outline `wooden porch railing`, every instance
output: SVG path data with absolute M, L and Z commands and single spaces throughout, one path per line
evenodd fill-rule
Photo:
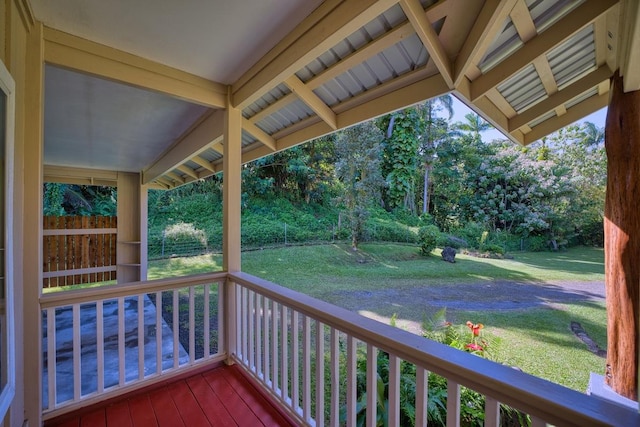
M 266 390 L 304 424 L 313 426 L 338 425 L 345 421 L 347 426 L 355 426 L 358 409 L 357 394 L 357 348 L 362 345 L 366 351 L 366 413 L 367 425 L 375 426 L 377 403 L 377 354 L 380 350 L 389 354 L 388 426 L 400 426 L 400 362 L 404 360 L 416 366 L 416 426 L 425 426 L 427 421 L 427 375 L 430 371 L 447 379 L 447 426 L 460 426 L 461 385 L 485 395 L 485 426 L 500 426 L 500 404 L 504 404 L 530 415 L 533 427 L 551 424 L 561 426 L 623 426 L 640 425 L 640 416 L 637 412 L 567 388 L 373 320 L 244 273 L 229 274 L 229 280 L 235 283 L 235 358 Z M 340 420 L 341 405 L 346 409 L 346 419 Z M 330 381 L 325 381 L 325 369 L 329 371 Z M 338 399 L 342 393 L 345 401 L 343 406 Z M 341 360 L 346 361 L 346 369 L 341 368 Z
M 280 405 L 304 426 L 340 425 L 355 426 L 361 403 L 357 402 L 359 388 L 366 387 L 366 425 L 372 425 L 378 414 L 377 371 L 377 352 L 386 352 L 389 358 L 388 410 L 385 415 L 390 426 L 400 426 L 401 361 L 415 365 L 415 425 L 425 426 L 427 419 L 428 372 L 432 372 L 447 379 L 447 426 L 460 426 L 461 387 L 466 387 L 485 395 L 485 426 L 499 426 L 501 403 L 530 415 L 533 427 L 551 424 L 561 426 L 640 425 L 639 412 L 583 394 L 390 326 L 244 273 L 217 273 L 50 294 L 41 297 L 43 324 L 44 362 L 43 387 L 45 391 L 44 418 L 48 419 L 62 414 L 198 368 L 208 361 L 215 362 L 229 357 L 244 368 Z M 359 352 L 366 354 L 366 372 L 357 364 Z
M 209 361 L 220 361 L 227 356 L 224 348 L 223 295 L 224 272 L 185 277 L 102 287 L 95 289 L 76 290 L 43 295 L 40 299 L 43 325 L 43 404 L 44 418 L 48 419 L 87 405 L 128 392 L 194 369 Z

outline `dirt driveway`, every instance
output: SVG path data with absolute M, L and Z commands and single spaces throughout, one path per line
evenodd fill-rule
M 394 288 L 370 291 L 337 291 L 326 295 L 326 299 L 337 305 L 388 324 L 394 313 L 398 319 L 398 326 L 416 333 L 420 332 L 423 320 L 441 308 L 446 307 L 448 314 L 455 316 L 456 311 L 490 311 L 517 310 L 547 306 L 551 307 L 557 304 L 591 301 L 604 301 L 605 291 L 604 282 L 565 282 L 543 283 L 524 283 L 505 281 L 497 281 L 489 283 L 451 285 L 440 285 L 420 287 Z

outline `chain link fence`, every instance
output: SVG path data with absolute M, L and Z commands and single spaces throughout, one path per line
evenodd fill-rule
M 315 227 L 311 230 L 282 222 L 276 223 L 271 222 L 267 225 L 253 224 L 243 225 L 241 232 L 242 251 L 302 245 L 330 244 L 337 242 L 349 242 L 351 238 L 350 230 L 336 225 L 321 227 Z M 209 230 L 198 230 L 190 224 L 179 223 L 168 227 L 160 232 L 149 231 L 148 242 L 148 260 L 154 260 L 202 255 L 213 253 L 222 253 L 222 226 Z M 389 223 L 370 221 L 364 231 L 361 242 L 376 242 L 381 241 L 412 244 L 417 243 L 418 235 L 418 228 L 395 223 Z

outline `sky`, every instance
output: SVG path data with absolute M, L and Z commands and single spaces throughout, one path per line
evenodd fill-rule
M 453 122 L 464 121 L 464 116 L 468 113 L 473 112 L 464 103 L 460 102 L 457 98 L 453 97 L 453 103 L 454 115 L 452 120 Z M 588 121 L 593 123 L 600 128 L 604 128 L 607 109 L 606 107 L 598 111 L 587 116 L 579 121 L 580 122 Z M 491 141 L 495 139 L 505 139 L 505 136 L 500 132 L 494 129 L 482 133 L 483 140 L 487 141 Z

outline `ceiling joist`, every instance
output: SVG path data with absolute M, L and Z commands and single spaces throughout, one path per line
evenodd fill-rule
M 400 4 L 403 10 L 423 44 L 429 53 L 431 59 L 434 61 L 444 80 L 451 90 L 453 87 L 453 69 L 451 61 L 446 52 L 424 10 L 419 0 L 400 0 Z
M 277 151 L 276 141 L 273 137 L 265 132 L 249 120 L 244 118 L 242 120 L 242 126 L 244 130 L 253 136 L 264 145 L 273 151 Z
M 586 0 L 586 1 L 542 33 L 534 37 L 523 45 L 520 49 L 504 60 L 496 67 L 474 80 L 471 86 L 471 101 L 475 102 L 487 92 L 520 71 L 538 57 L 546 53 L 566 40 L 574 34 L 589 24 L 616 4 L 618 0 Z
M 455 86 L 457 87 L 461 84 L 463 79 L 469 68 L 476 60 L 489 46 L 498 33 L 517 0 L 487 0 L 484 5 L 467 38 L 455 62 Z
M 158 177 L 174 169 L 185 161 L 199 154 L 220 141 L 223 135 L 224 117 L 224 110 L 219 110 L 214 112 L 184 136 L 166 152 L 150 167 L 142 172 L 142 183 L 145 184 L 152 182 Z
M 324 103 L 325 102 L 310 89 L 295 75 L 288 77 L 284 82 L 291 91 L 297 95 L 299 99 L 303 102 L 334 130 L 337 130 L 337 123 L 336 116 L 332 109 Z
M 535 105 L 509 120 L 508 132 L 511 132 L 521 127 L 542 116 L 573 99 L 611 77 L 612 73 L 606 64 L 586 75 L 579 80 L 550 96 L 546 99 Z
M 293 33 L 301 33 L 294 41 L 287 38 L 277 45 L 272 51 L 280 52 L 267 62 L 259 61 L 246 74 L 253 76 L 249 78 L 240 77 L 239 82 L 232 86 L 232 105 L 236 108 L 244 109 L 263 96 L 269 91 L 312 61 L 397 3 L 397 0 L 361 0 L 341 2 L 327 13 L 319 17 L 313 14 L 306 19 L 295 29 Z M 306 32 L 301 32 L 300 27 L 307 28 Z

